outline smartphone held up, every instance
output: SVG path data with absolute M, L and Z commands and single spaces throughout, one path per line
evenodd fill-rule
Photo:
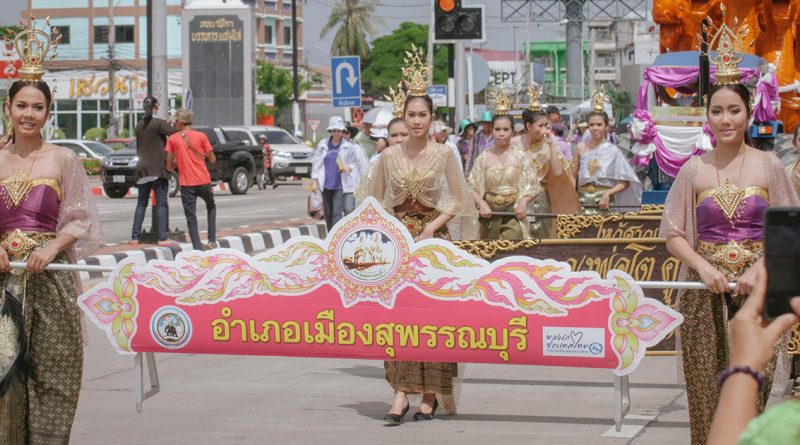
M 800 296 L 800 207 L 769 207 L 766 212 L 765 239 L 765 263 L 768 277 L 766 299 L 764 307 L 765 317 L 771 320 L 785 313 L 791 313 L 790 300 L 796 296 Z

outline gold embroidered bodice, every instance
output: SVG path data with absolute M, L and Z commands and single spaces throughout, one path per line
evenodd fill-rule
M 769 201 L 769 194 L 767 190 L 759 186 L 749 186 L 743 189 L 744 193 L 741 199 L 751 196 L 759 196 L 765 200 L 765 201 Z M 713 187 L 704 190 L 697 194 L 696 201 L 697 206 L 705 199 L 711 196 L 717 190 L 721 187 Z
M 517 166 L 497 165 L 485 169 L 485 182 L 486 192 L 502 195 L 507 195 L 519 193 L 520 168 Z
M 28 195 L 33 188 L 39 185 L 44 185 L 50 187 L 57 195 L 60 200 L 62 196 L 61 187 L 57 180 L 49 178 L 40 178 L 30 179 L 22 171 L 18 171 L 12 175 L 0 181 L 0 195 L 7 206 L 17 208 L 27 199 Z
M 437 210 L 442 213 L 460 215 L 466 207 L 470 211 L 474 208 L 471 204 L 465 207 L 462 203 L 471 201 L 458 160 L 450 148 L 444 145 L 429 142 L 417 167 L 413 166 L 400 145 L 391 146 L 383 151 L 375 167 L 374 178 L 370 180 L 367 189 L 367 195 L 375 197 L 383 204 L 384 208 L 391 210 L 407 201 Z

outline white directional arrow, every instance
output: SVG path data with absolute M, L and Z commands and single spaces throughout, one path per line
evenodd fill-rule
M 348 73 L 348 77 L 346 78 L 351 88 L 356 86 L 358 79 L 355 75 L 355 70 L 353 66 L 349 63 L 342 63 L 337 66 L 336 71 L 336 90 L 337 94 L 342 94 L 342 72 L 347 69 Z

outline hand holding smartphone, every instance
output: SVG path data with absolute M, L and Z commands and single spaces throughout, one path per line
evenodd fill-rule
M 767 285 L 766 300 L 764 306 L 765 317 L 771 320 L 783 314 L 792 312 L 790 301 L 794 296 L 800 296 L 800 208 L 796 207 L 792 208 L 771 207 L 766 210 L 765 239 L 765 263 L 767 271 Z

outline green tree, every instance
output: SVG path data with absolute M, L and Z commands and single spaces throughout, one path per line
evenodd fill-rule
M 277 112 L 290 107 L 293 97 L 293 80 L 290 71 L 280 68 L 269 62 L 260 60 L 257 62 L 256 81 L 257 89 L 259 93 L 270 94 L 274 95 L 275 107 Z M 299 94 L 311 88 L 311 82 L 301 80 L 299 83 Z M 319 80 L 319 76 L 315 76 L 311 81 Z
M 372 0 L 339 0 L 334 5 L 327 21 L 320 31 L 320 38 L 324 38 L 331 31 L 338 26 L 338 29 L 334 36 L 330 52 L 332 56 L 359 55 L 364 61 L 369 58 L 370 52 L 367 36 L 373 36 L 377 33 L 374 24 L 384 25 L 384 21 L 375 15 L 375 6 Z
M 13 40 L 17 32 L 23 31 L 21 27 L 17 25 L 0 25 L 0 38 L 8 38 L 9 40 Z
M 365 92 L 376 98 L 381 98 L 388 93 L 390 87 L 395 87 L 402 78 L 403 59 L 406 51 L 410 49 L 412 43 L 421 48 L 427 48 L 428 26 L 410 22 L 404 22 L 390 34 L 382 36 L 374 40 L 369 64 L 362 69 L 362 85 Z M 444 46 L 434 45 L 434 84 L 447 84 L 448 52 Z

